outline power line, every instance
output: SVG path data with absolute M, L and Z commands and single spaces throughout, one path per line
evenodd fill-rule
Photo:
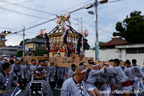
M 92 0 L 88 0 L 84 2 L 71 7 L 63 10 L 57 13 L 59 13 L 65 11 L 66 11 L 73 8 L 86 3 L 89 1 L 90 1 Z
M 106 3 L 112 3 L 121 1 L 125 1 L 123 0 L 114 0 Z
M 90 1 L 92 0 L 88 0 L 84 2 L 73 6 L 71 7 L 58 12 L 57 13 L 57 14 L 65 11 L 69 11 L 68 10 L 78 6 L 86 3 L 89 1 Z M 43 19 L 39 19 L 39 20 L 34 21 L 26 24 L 24 25 L 23 26 L 31 24 L 42 20 Z M 51 15 L 48 17 L 44 19 L 47 19 L 52 16 L 53 16 L 55 15 Z M 22 27 L 22 26 L 21 25 L 21 27 Z
M 10 28 L 4 27 L 0 27 L 2 29 L 6 29 L 10 30 L 19 31 L 14 28 Z
M 16 28 L 19 28 L 23 26 L 29 25 L 42 20 L 42 19 L 38 20 L 37 20 L 26 24 L 19 27 Z M 45 17 L 45 19 L 46 19 L 46 18 Z M 48 19 L 48 18 L 47 17 L 47 19 Z
M 54 20 L 58 18 L 56 17 L 52 19 L 50 19 L 48 20 L 39 24 L 37 24 L 33 26 L 27 28 L 24 30 L 28 30 L 33 28 L 44 24 Z M 76 9 L 70 12 L 71 13 L 73 13 L 80 10 L 85 8 L 85 6 L 83 6 L 81 7 Z
M 77 4 L 78 5 L 72 6 L 72 7 L 63 10 L 56 13 L 59 13 L 74 8 L 74 7 L 87 3 L 88 1 L 91 1 L 91 0 L 88 0 L 84 2 L 83 3 Z M 25 25 L 28 25 L 39 21 L 43 19 L 37 20 L 36 21 L 26 24 Z M 9 36 L 14 34 L 18 34 L 18 32 L 21 32 L 22 31 L 14 32 L 14 33 L 8 34 Z M 52 21 L 58 18 L 54 18 L 53 20 L 49 20 Z M 49 17 L 54 15 L 50 15 Z M 45 24 L 46 22 L 43 22 Z M 46 19 L 45 17 L 44 19 Z M 19 29 L 20 27 L 18 27 Z M 24 25 L 23 25 L 24 26 Z M 22 26 L 21 27 L 22 27 Z
M 75 25 L 79 26 L 78 27 L 77 31 L 79 32 L 83 32 L 83 22 L 82 17 L 79 18 L 80 17 L 74 18 L 71 19 L 75 19 L 73 20 L 78 22 L 73 25 Z
M 47 23 L 52 21 L 58 18 L 56 17 L 52 19 L 50 19 L 48 20 L 39 24 L 37 24 L 33 26 L 27 28 L 24 30 L 28 30 L 36 27 Z M 85 9 L 85 6 L 89 5 L 90 4 L 92 3 L 87 4 L 87 5 L 81 7 L 74 10 L 69 13 L 73 13 L 82 9 Z M 22 30 L 18 31 L 10 34 L 13 35 L 11 34 L 16 34 L 22 32 Z
M 36 27 L 47 23 L 52 21 L 58 18 L 56 17 L 52 19 L 50 19 L 48 20 L 39 24 L 37 24 L 33 26 L 27 28 L 24 30 L 28 30 Z M 73 13 L 80 10 L 85 8 L 86 4 L 85 6 L 83 6 L 72 11 L 69 13 Z M 23 31 L 21 29 L 20 31 L 12 33 L 10 34 L 15 34 Z M 86 5 L 92 4 L 90 3 Z
M 16 34 L 15 35 L 22 37 L 24 37 L 22 35 Z
M 110 34 L 112 34 L 112 33 L 101 28 L 98 29 L 101 30 Z
M 28 16 L 37 18 L 44 19 L 46 18 L 42 17 L 41 17 L 29 14 L 25 13 L 24 13 L 10 9 L 5 8 L 1 7 L 0 8 L 0 9 L 12 12 L 17 13 L 19 14 Z
M 43 13 L 48 14 L 56 15 L 56 14 L 49 12 L 37 9 L 25 6 L 17 4 L 18 3 L 13 3 L 9 1 L 6 0 L 4 0 L 10 4 L 16 5 L 16 6 L 20 7 L 34 11 Z
M 36 1 L 34 0 L 27 0 L 29 1 L 25 1 L 16 3 L 10 4 L 0 5 L 1 6 L 6 6 L 18 4 L 25 3 L 33 1 Z
M 99 33 L 101 35 L 111 38 L 111 36 L 105 35 L 107 34 Z

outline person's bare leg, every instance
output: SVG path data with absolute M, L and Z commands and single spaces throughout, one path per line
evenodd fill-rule
M 96 88 L 94 89 L 95 93 L 99 96 L 103 96 L 102 95 L 98 89 Z
M 96 96 L 95 91 L 93 90 L 90 91 L 89 89 L 88 94 L 89 92 L 90 96 Z

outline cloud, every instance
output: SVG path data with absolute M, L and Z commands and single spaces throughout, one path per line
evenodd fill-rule
M 111 40 L 112 36 L 112 33 L 115 32 L 115 24 L 119 21 L 123 21 L 123 19 L 133 11 L 135 10 L 142 11 L 144 15 L 144 8 L 143 6 L 144 0 L 123 0 L 119 2 L 103 4 L 98 6 L 98 24 L 99 30 L 98 28 L 99 36 L 99 41 L 105 41 Z M 19 4 L 21 5 L 49 12 L 59 14 L 57 15 L 68 13 L 66 12 L 71 11 L 84 5 L 94 1 L 95 0 L 36 0 L 29 2 Z M 14 29 L 17 30 L 21 30 L 23 27 L 24 26 L 27 28 L 36 24 L 46 21 L 46 19 L 40 19 L 11 12 L 3 10 L 0 9 L 1 13 L 0 18 L 0 27 L 16 28 Z M 81 17 L 83 18 L 83 29 L 87 29 L 89 31 L 89 35 L 87 38 L 90 45 L 94 45 L 95 39 L 95 30 L 94 15 L 91 15 L 86 12 L 89 10 L 95 11 L 94 10 L 94 8 L 92 8 L 87 10 L 85 9 L 81 10 L 71 14 L 71 22 L 73 23 L 77 23 L 76 21 L 72 19 L 72 18 Z M 39 26 L 29 30 L 26 30 L 26 38 L 32 38 L 39 34 L 39 30 L 42 29 L 47 29 L 48 32 L 54 28 L 57 25 L 56 20 L 40 26 Z M 9 9 L 25 13 L 41 17 L 44 17 L 48 19 L 56 17 L 54 15 L 50 17 L 48 17 L 52 14 L 48 14 L 34 11 L 20 7 L 12 5 L 7 5 L 9 6 L 3 7 Z M 8 45 L 18 45 L 22 39 L 22 37 L 15 35 L 5 37 L 9 40 L 5 43 Z M 25 0 L 8 0 L 7 1 L 14 2 L 18 2 L 27 1 Z M 5 0 L 1 0 L 0 5 L 9 4 L 6 2 L 3 1 Z M 70 8 L 71 6 L 72 8 L 59 13 L 56 12 L 58 12 L 65 9 Z M 77 30 L 79 28 L 73 24 L 72 25 L 72 27 Z M 0 31 L 7 30 L 5 29 L 4 29 L 0 28 Z M 83 4 L 76 6 L 74 6 L 81 3 L 83 3 Z M 109 0 L 109 2 L 112 1 L 114 0 Z M 18 34 L 22 36 L 22 31 L 21 34 Z

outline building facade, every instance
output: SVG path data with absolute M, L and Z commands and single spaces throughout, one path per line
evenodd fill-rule
M 119 38 L 117 39 L 113 39 L 110 41 L 108 42 L 110 43 L 107 42 L 102 45 L 100 45 L 99 56 L 100 60 L 103 61 L 110 61 L 108 60 L 117 58 L 121 60 L 126 61 L 127 59 L 131 61 L 133 60 L 131 59 L 136 59 L 137 61 L 137 63 L 140 67 L 144 66 L 143 64 L 144 62 L 144 44 L 131 44 L 127 42 L 123 41 L 125 42 L 120 42 L 124 40 L 120 40 Z M 85 56 L 87 57 L 91 57 L 95 58 L 95 50 L 86 50 L 85 52 Z M 113 43 L 116 41 L 117 41 L 117 43 Z
M 1 47 L 0 50 L 0 55 L 4 55 L 11 56 L 11 55 L 16 56 L 17 52 L 17 51 L 22 50 L 23 47 L 21 46 L 7 46 L 5 47 Z
M 5 34 L 0 33 L 0 47 L 5 47 L 6 45 L 5 46 L 6 39 L 5 38 Z
M 46 50 L 46 39 L 40 38 L 35 38 L 33 39 L 27 40 L 25 43 L 25 48 L 26 46 L 29 50 L 29 54 L 30 52 L 33 56 L 35 52 L 39 52 L 37 51 L 39 50 L 43 49 L 41 50 Z

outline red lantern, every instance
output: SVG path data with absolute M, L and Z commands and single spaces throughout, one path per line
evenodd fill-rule
M 84 36 L 87 37 L 88 35 L 88 30 L 85 30 L 84 32 Z
M 43 36 L 43 29 L 41 29 L 40 32 L 40 36 Z

